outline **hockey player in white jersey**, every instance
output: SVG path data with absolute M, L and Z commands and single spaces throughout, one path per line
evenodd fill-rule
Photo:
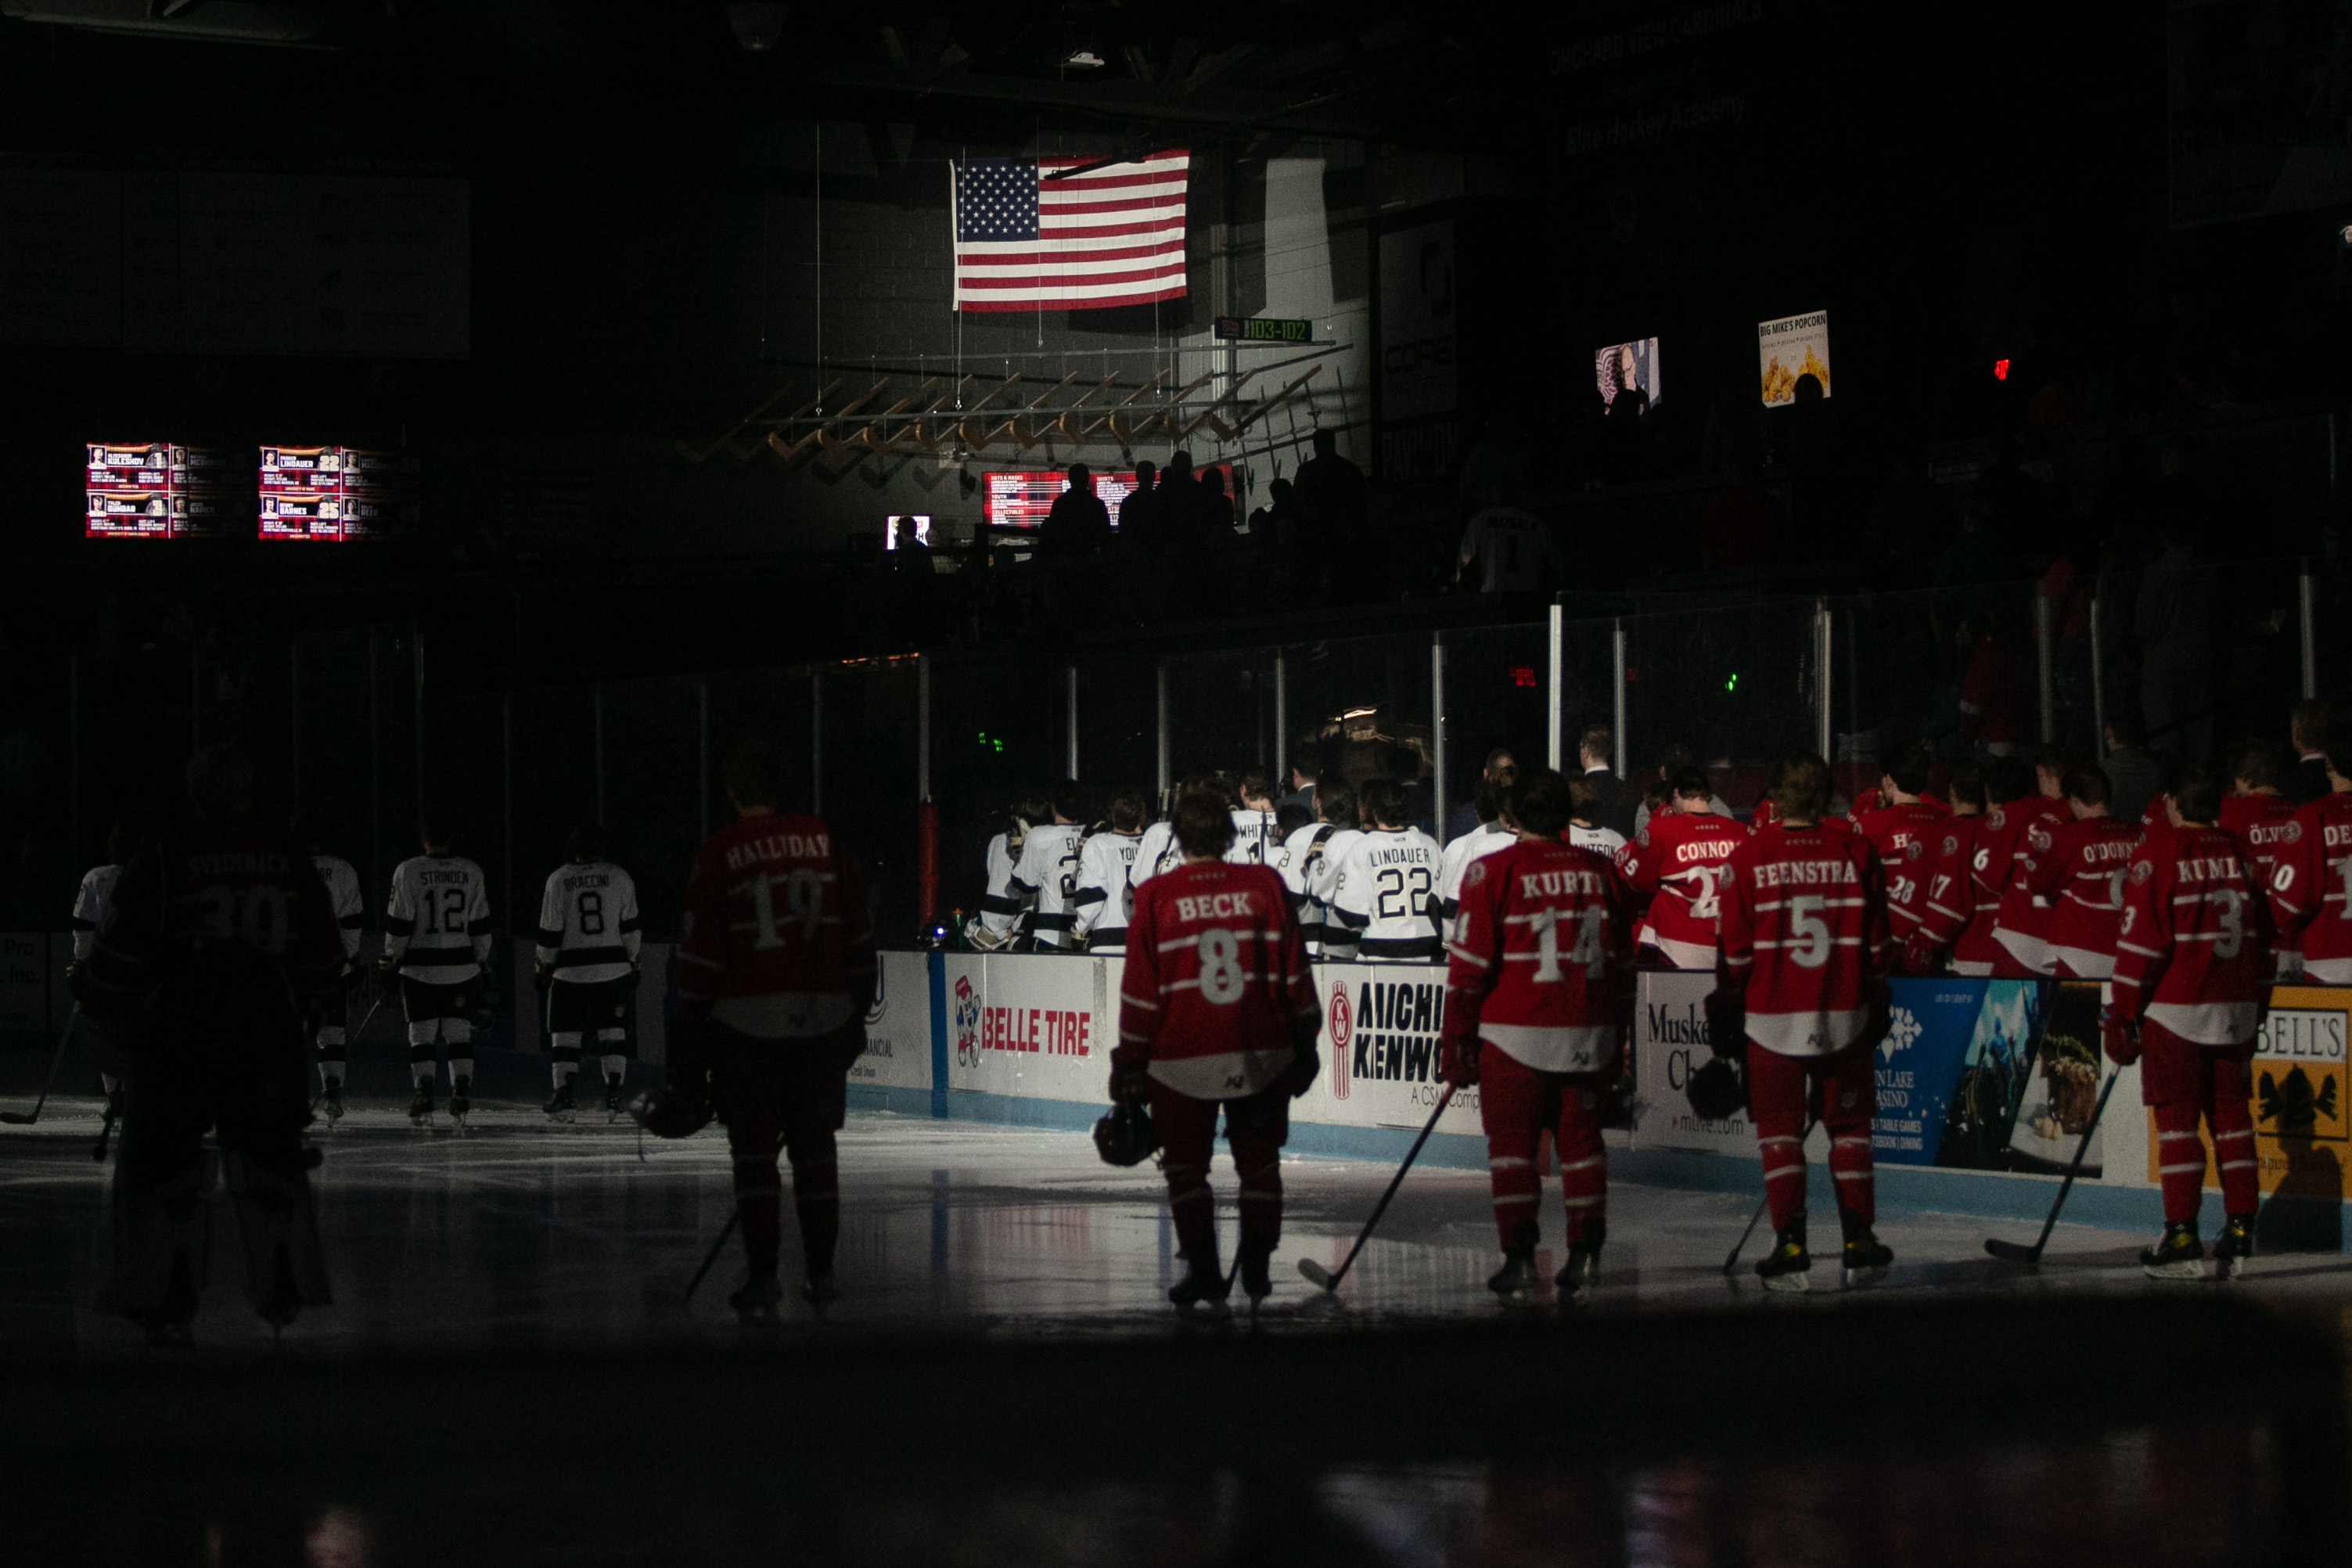
M 449 1113 L 461 1126 L 470 1110 L 473 1017 L 479 1000 L 491 943 L 484 874 L 476 863 L 452 853 L 452 838 L 446 829 L 429 821 L 420 836 L 425 854 L 404 861 L 394 871 L 384 921 L 385 944 L 377 967 L 385 979 L 398 975 L 407 1024 L 416 1094 L 409 1111 L 415 1125 L 428 1125 L 434 1113 L 436 1041 L 446 1042 L 451 1085 Z
M 1138 889 L 1152 878 L 1184 865 L 1184 855 L 1175 837 L 1172 817 L 1164 816 L 1146 826 L 1130 868 L 1129 886 L 1130 910 Z M 1217 774 L 1194 773 L 1179 780 L 1171 800 L 1202 789 L 1223 793 L 1230 802 L 1233 795 L 1229 783 Z
M 1496 773 L 1482 775 L 1474 788 L 1473 804 L 1478 826 L 1448 843 L 1442 851 L 1437 883 L 1437 910 L 1441 932 L 1450 930 L 1458 910 L 1461 889 L 1468 865 L 1517 842 L 1517 835 L 1500 821 L 1502 792 L 1517 780 L 1516 769 L 1506 764 Z
M 1332 958 L 1350 957 L 1370 962 L 1426 962 L 1440 956 L 1441 938 L 1435 920 L 1436 880 L 1442 851 L 1429 836 L 1402 823 L 1407 805 L 1402 787 L 1391 779 L 1367 780 L 1358 793 L 1366 829 L 1339 864 L 1331 905 Z M 1352 951 L 1339 950 L 1351 937 Z
M 1074 921 L 1072 911 L 1088 810 L 1085 794 L 1075 781 L 1065 780 L 1053 787 L 1050 798 L 1051 821 L 1030 828 L 1010 879 L 1013 895 L 1032 904 L 1033 944 L 1037 952 L 1066 952 Z
M 1123 952 L 1131 909 L 1129 878 L 1142 839 L 1146 801 L 1142 791 L 1127 787 L 1113 793 L 1108 803 L 1107 827 L 1090 834 L 1082 845 L 1076 889 L 1071 904 L 1073 945 L 1090 952 Z
M 977 928 L 968 931 L 973 945 L 982 951 L 1010 951 L 1025 932 L 1024 901 L 1011 887 L 1013 871 L 1024 848 L 1031 825 L 1049 821 L 1052 807 L 1042 791 L 1025 791 L 1012 807 L 1006 830 L 990 838 L 985 856 L 986 882 Z
M 1292 908 L 1299 920 L 1308 956 L 1314 960 L 1326 956 L 1332 943 L 1330 904 L 1340 862 L 1349 847 L 1361 837 L 1355 791 L 1334 776 L 1318 780 L 1315 796 L 1320 821 L 1299 828 L 1287 838 L 1276 858 L 1276 869 L 1283 878 Z
M 1239 803 L 1232 811 L 1234 828 L 1233 841 L 1223 858 L 1228 863 L 1274 865 L 1278 858 L 1282 842 L 1277 830 L 1271 777 L 1262 767 L 1244 771 L 1234 785 Z
M 638 986 L 641 957 L 641 920 L 635 883 L 627 871 L 608 860 L 605 833 L 598 823 L 582 822 L 571 836 L 568 862 L 548 878 L 538 919 L 535 975 L 545 1001 L 544 1021 L 551 1045 L 553 1093 L 545 1110 L 551 1120 L 571 1121 L 575 1113 L 574 1081 L 589 1036 L 598 1042 L 608 1120 L 617 1118 L 623 1107 L 629 1016 Z
M 315 1025 L 314 1047 L 322 1089 L 319 1107 L 332 1126 L 344 1113 L 342 1091 L 348 1059 L 348 1021 L 350 990 L 358 979 L 357 955 L 362 940 L 364 900 L 357 872 L 349 861 L 320 851 L 315 831 L 303 818 L 297 817 L 292 826 L 295 836 L 309 848 L 335 912 L 345 961 L 341 987 L 335 1001 Z
M 107 863 L 87 870 L 78 889 L 70 918 L 72 964 L 68 976 L 69 985 L 77 983 L 80 970 L 88 964 L 99 935 L 112 922 L 115 889 L 134 846 L 134 830 L 128 821 L 115 824 L 109 834 Z M 107 1118 L 110 1125 L 121 1114 L 123 1077 L 103 1067 L 100 1075 L 107 1103 Z M 113 1063 L 113 1051 L 101 1047 L 101 1058 Z M 85 1030 L 93 1027 L 85 1020 Z

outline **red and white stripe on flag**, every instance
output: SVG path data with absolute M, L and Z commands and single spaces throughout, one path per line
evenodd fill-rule
M 1108 308 L 1182 297 L 1186 292 L 1185 237 L 1189 150 L 1174 149 L 1064 179 L 1052 178 L 1055 170 L 1080 167 L 1093 159 L 1068 157 L 1041 160 L 1035 165 L 1034 238 L 1020 226 L 971 219 L 984 215 L 959 212 L 954 222 L 954 309 L 973 312 Z M 973 182 L 950 178 L 958 201 L 972 201 Z M 979 237 L 1012 229 L 1009 238 Z

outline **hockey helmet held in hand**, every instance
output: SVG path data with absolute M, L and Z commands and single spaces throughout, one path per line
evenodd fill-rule
M 1137 1166 L 1160 1148 L 1160 1140 L 1147 1106 L 1139 1103 L 1123 1102 L 1116 1105 L 1094 1124 L 1093 1138 L 1101 1158 L 1108 1164 L 1122 1167 Z
M 1747 1108 L 1749 1097 L 1743 1070 L 1731 1059 L 1718 1057 L 1706 1062 L 1689 1076 L 1685 1092 L 1693 1112 L 1706 1121 L 1729 1121 Z
M 644 1131 L 662 1139 L 680 1139 L 692 1136 L 713 1120 L 709 1096 L 667 1087 L 641 1092 L 628 1104 L 629 1114 Z

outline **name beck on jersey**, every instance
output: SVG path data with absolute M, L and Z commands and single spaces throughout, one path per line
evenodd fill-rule
M 1257 912 L 1252 896 L 1244 891 L 1209 895 L 1179 897 L 1176 900 L 1178 919 L 1184 922 L 1209 920 L 1250 919 Z

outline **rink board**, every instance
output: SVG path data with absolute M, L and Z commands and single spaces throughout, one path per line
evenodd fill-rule
M 2093 1095 L 2109 1068 L 2097 1058 L 2095 986 L 1945 978 L 1894 981 L 1895 1025 L 1877 1060 L 1881 1104 L 1873 1136 L 1883 1202 L 2027 1221 L 2043 1214 L 2084 1123 L 2082 1073 Z M 866 1056 L 853 1077 L 853 1105 L 918 1114 L 1073 1128 L 1090 1124 L 1106 1102 L 1123 960 L 1116 956 L 887 953 Z M 1435 1058 L 1444 978 L 1440 965 L 1318 964 L 1323 1073 L 1292 1111 L 1294 1152 L 1398 1158 L 1427 1122 L 1443 1089 Z M 1630 1128 L 1608 1134 L 1615 1175 L 1665 1185 L 1753 1192 L 1759 1184 L 1753 1131 L 1745 1120 L 1704 1123 L 1689 1110 L 1687 1078 L 1710 1056 L 1701 1003 L 1713 980 L 1704 973 L 1647 972 L 1640 978 Z M 2345 1072 L 2352 991 L 2283 990 L 2263 1056 L 2279 1084 L 2299 1065 L 2305 1079 L 2256 1100 L 2266 1191 L 2283 1183 L 2328 1237 L 2341 1237 L 2347 1087 L 2326 1092 Z M 2123 1069 L 2066 1211 L 2076 1222 L 2141 1227 L 2158 1219 L 2137 1067 Z M 1421 1157 L 1431 1163 L 1481 1169 L 1486 1160 L 1475 1089 L 1456 1093 Z M 1811 1138 L 1815 1208 L 1828 1207 L 1824 1134 Z

